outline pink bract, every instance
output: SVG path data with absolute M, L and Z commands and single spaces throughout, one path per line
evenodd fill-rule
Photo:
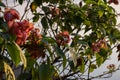
M 20 16 L 18 11 L 14 9 L 5 9 L 4 15 L 4 19 L 8 22 L 9 21 L 14 21 L 16 19 L 20 19 Z
M 70 36 L 68 31 L 63 31 L 65 32 L 60 32 L 60 33 L 56 35 L 56 41 L 58 45 L 64 45 L 70 42 Z
M 33 24 L 26 20 L 21 21 L 23 22 L 14 22 L 10 30 L 11 33 L 15 35 L 16 35 L 17 39 L 16 37 L 16 43 L 19 45 L 23 45 L 28 37 L 30 32 L 34 27 Z
M 100 52 L 101 47 L 102 48 L 106 49 L 104 48 L 107 48 L 107 45 L 105 40 L 104 39 L 102 40 L 103 39 L 96 41 L 98 42 L 92 43 L 92 51 L 97 53 Z

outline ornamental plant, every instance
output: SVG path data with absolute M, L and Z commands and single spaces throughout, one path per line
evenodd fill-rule
M 99 68 L 105 61 L 109 59 L 113 49 L 116 48 L 116 53 L 118 53 L 118 62 L 120 59 L 120 32 L 118 28 L 119 24 L 117 24 L 117 18 L 119 15 L 111 5 L 111 4 L 118 5 L 120 1 L 116 0 L 81 0 L 78 5 L 71 0 L 15 0 L 13 5 L 9 5 L 9 0 L 0 0 L 0 57 L 0 80 L 72 80 L 70 79 L 77 80 L 90 80 L 98 78 L 102 78 L 103 79 L 105 75 L 111 74 L 120 69 L 115 64 L 111 63 L 105 67 L 109 70 L 105 73 L 95 76 L 91 76 L 91 74 L 94 70 Z M 17 6 L 21 7 L 23 13 L 22 15 L 18 9 L 17 10 Z M 24 4 L 24 9 L 23 7 Z

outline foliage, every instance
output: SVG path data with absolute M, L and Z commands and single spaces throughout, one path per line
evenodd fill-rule
M 0 11 L 2 15 L 0 19 L 0 75 L 1 73 L 0 79 L 2 80 L 5 71 L 7 80 L 15 80 L 15 78 L 18 80 L 64 80 L 72 78 L 75 79 L 83 79 L 90 80 L 97 77 L 90 77 L 90 73 L 101 66 L 109 57 L 112 53 L 113 48 L 117 47 L 117 52 L 120 52 L 119 46 L 114 45 L 120 41 L 120 32 L 116 25 L 117 23 L 117 14 L 114 8 L 110 5 L 111 3 L 118 4 L 118 0 L 109 0 L 108 2 L 105 0 L 84 0 L 79 2 L 79 4 L 75 4 L 73 1 L 67 0 L 27 0 L 29 1 L 21 0 L 16 0 L 14 4 L 19 3 L 22 7 L 22 4 L 27 3 L 22 17 L 16 9 L 10 8 L 8 6 L 4 1 L 0 1 L 0 5 L 1 9 Z M 112 64 L 107 67 L 109 69 L 108 74 L 113 72 L 119 69 L 115 69 L 115 65 Z M 14 70 L 19 67 L 21 70 L 18 76 L 14 75 Z M 28 17 L 27 13 L 31 13 L 33 17 Z M 36 28 L 34 24 L 38 24 L 41 26 Z M 120 55 L 118 55 L 118 60 L 120 60 Z M 85 78 L 84 76 L 87 72 L 87 76 Z M 105 76 L 104 74 L 99 77 Z M 116 46 L 112 48 L 112 45 Z

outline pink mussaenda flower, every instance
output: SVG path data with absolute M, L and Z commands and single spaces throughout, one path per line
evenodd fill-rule
M 106 49 L 107 48 L 107 44 L 105 40 L 103 39 L 99 40 L 97 42 L 93 43 L 92 44 L 92 51 L 95 52 L 100 52 L 101 47 L 102 48 Z
M 14 22 L 11 29 L 10 30 L 11 33 L 15 35 L 16 35 L 17 39 L 16 37 L 16 43 L 19 45 L 23 45 L 27 39 L 31 30 L 34 28 L 33 24 L 26 20 L 21 21 L 23 22 Z
M 70 36 L 68 31 L 63 31 L 65 32 L 60 32 L 60 33 L 56 35 L 56 41 L 58 45 L 64 45 L 70 42 Z
M 20 26 L 23 28 L 21 29 L 25 31 L 28 32 L 33 29 L 34 25 L 27 20 L 23 20 L 22 22 L 18 22 L 19 26 Z
M 4 15 L 4 19 L 8 22 L 8 21 L 12 21 L 16 19 L 20 19 L 20 15 L 18 11 L 14 9 L 5 9 Z
M 39 44 L 40 40 L 41 42 L 42 36 L 39 32 L 41 30 L 39 28 L 35 28 L 33 29 L 32 29 L 28 38 L 26 39 L 30 40 L 28 41 L 34 44 Z

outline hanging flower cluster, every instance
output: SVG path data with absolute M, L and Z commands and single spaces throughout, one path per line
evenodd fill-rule
M 19 15 L 18 11 L 17 11 L 14 9 L 6 9 L 4 13 L 4 18 L 7 23 L 9 28 L 9 32 L 15 35 L 16 37 L 16 43 L 19 45 L 23 45 L 28 37 L 30 32 L 34 27 L 32 23 L 31 24 L 28 20 L 24 20 L 20 22 L 17 22 L 14 20 L 18 19 L 19 20 L 20 19 L 20 15 Z
M 64 45 L 70 42 L 70 36 L 68 31 L 63 31 L 65 32 L 59 32 L 61 33 L 57 34 L 55 38 L 56 38 L 56 41 L 58 45 Z
M 92 43 L 92 51 L 98 53 L 96 52 L 100 52 L 101 47 L 102 48 L 106 49 L 104 48 L 108 48 L 107 47 L 106 41 L 102 39 L 103 40 L 100 40 L 94 43 Z
M 30 53 L 30 57 L 34 59 L 38 58 L 42 56 L 43 57 L 45 56 L 44 52 L 44 48 L 42 44 L 42 46 L 38 45 L 40 44 L 40 41 L 42 38 L 41 34 L 38 32 L 41 31 L 37 28 L 34 28 L 33 24 L 28 21 L 29 20 L 24 20 L 20 22 L 15 21 L 20 19 L 20 17 L 19 12 L 17 10 L 13 9 L 6 9 L 4 13 L 4 18 L 7 23 L 9 28 L 9 32 L 14 35 L 16 36 L 16 40 L 15 41 L 18 45 L 23 46 L 24 44 L 24 46 L 29 53 Z

